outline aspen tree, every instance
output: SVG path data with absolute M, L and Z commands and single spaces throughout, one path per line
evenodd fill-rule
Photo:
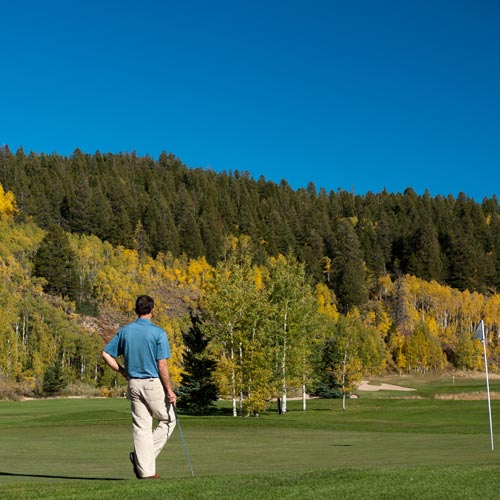
M 281 400 L 281 413 L 287 413 L 287 397 L 290 384 L 300 386 L 304 410 L 305 408 L 306 384 L 310 375 L 311 369 L 309 359 L 313 341 L 317 332 L 317 304 L 312 287 L 309 282 L 304 265 L 300 263 L 292 256 L 280 255 L 276 258 L 270 258 L 268 262 L 269 274 L 269 299 L 273 306 L 272 313 L 273 343 L 275 355 L 275 380 L 279 387 L 278 396 Z
M 210 321 L 206 328 L 212 340 L 212 347 L 217 349 L 219 359 L 216 377 L 221 381 L 225 381 L 232 401 L 233 416 L 241 415 L 244 410 L 258 412 L 263 402 L 270 398 L 267 377 L 262 375 L 261 361 L 267 359 L 267 339 L 265 323 L 267 319 L 265 290 L 260 286 L 260 276 L 252 262 L 253 254 L 249 237 L 242 236 L 238 238 L 231 237 L 226 240 L 225 259 L 218 264 L 214 272 L 213 280 L 204 293 L 202 305 Z
M 15 197 L 13 193 L 9 191 L 5 192 L 1 183 L 0 186 L 0 218 L 11 219 L 18 211 L 16 207 Z

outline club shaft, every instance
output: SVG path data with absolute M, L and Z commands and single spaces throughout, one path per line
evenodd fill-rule
M 192 465 L 187 447 L 182 429 L 182 427 L 176 410 L 174 406 L 175 417 L 176 415 L 176 420 L 179 431 L 183 445 L 186 458 L 187 459 L 190 470 L 192 476 L 194 476 L 194 473 Z

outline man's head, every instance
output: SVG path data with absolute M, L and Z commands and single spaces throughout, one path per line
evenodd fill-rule
M 144 316 L 149 314 L 153 311 L 154 305 L 154 299 L 147 295 L 142 295 L 137 298 L 135 307 L 135 311 L 138 316 Z

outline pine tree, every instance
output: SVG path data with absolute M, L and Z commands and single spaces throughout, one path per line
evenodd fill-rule
M 183 365 L 184 371 L 181 376 L 181 386 L 179 390 L 179 399 L 177 403 L 178 407 L 187 413 L 196 414 L 203 414 L 208 412 L 213 406 L 217 399 L 217 389 L 212 376 L 213 371 L 215 368 L 216 362 L 208 356 L 207 351 L 208 340 L 202 332 L 200 328 L 201 320 L 192 310 L 190 313 L 191 325 L 187 332 L 183 333 L 183 338 L 186 350 L 183 354 Z
M 77 296 L 77 283 L 75 267 L 75 255 L 69 243 L 68 236 L 60 226 L 54 226 L 48 232 L 42 242 L 34 258 L 34 272 L 35 276 L 46 278 L 46 283 L 43 288 L 45 292 L 53 295 L 57 295 L 75 300 Z
M 368 298 L 365 267 L 360 244 L 352 223 L 350 220 L 345 219 L 340 221 L 333 263 L 334 275 L 333 273 L 334 290 L 340 304 L 342 310 L 346 312 L 357 306 L 365 304 Z
M 179 235 L 180 249 L 189 257 L 195 258 L 204 255 L 204 247 L 200 232 L 198 219 L 193 201 L 189 192 L 182 184 L 179 190 L 174 216 Z
M 47 367 L 44 373 L 42 391 L 43 395 L 47 396 L 51 396 L 58 395 L 67 385 L 67 381 L 64 376 L 61 364 L 59 360 L 56 360 L 53 364 Z

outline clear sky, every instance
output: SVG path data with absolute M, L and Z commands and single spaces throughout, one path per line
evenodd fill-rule
M 1 0 L 0 47 L 0 145 L 7 144 L 14 151 L 22 145 L 25 152 L 71 154 L 77 147 L 87 153 L 132 152 L 157 158 L 162 151 L 174 154 L 190 167 L 247 171 L 254 177 L 280 182 L 284 178 L 295 190 L 312 182 L 328 191 L 342 189 L 362 194 L 371 191 L 403 192 L 409 186 L 421 195 L 427 188 L 432 196 L 465 193 L 479 202 L 493 194 L 500 195 L 500 2 L 496 0 L 156 0 L 84 0 Z

